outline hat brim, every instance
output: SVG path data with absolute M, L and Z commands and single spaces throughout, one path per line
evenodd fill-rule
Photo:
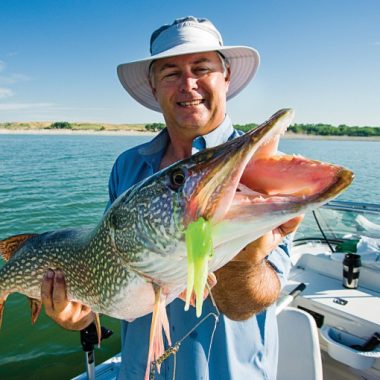
M 150 63 L 154 60 L 181 55 L 213 51 L 220 51 L 227 59 L 230 65 L 231 76 L 229 88 L 227 94 L 227 100 L 231 99 L 247 86 L 255 74 L 258 68 L 260 60 L 259 54 L 255 49 L 245 46 L 221 46 L 216 49 L 215 45 L 211 47 L 204 47 L 201 49 L 187 45 L 167 50 L 165 52 L 140 60 L 122 64 L 117 67 L 117 71 L 120 82 L 129 94 L 138 102 L 148 108 L 157 112 L 161 112 L 159 104 L 153 96 L 148 79 Z

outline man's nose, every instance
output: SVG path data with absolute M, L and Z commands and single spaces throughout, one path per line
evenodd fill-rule
M 185 91 L 187 92 L 198 88 L 197 80 L 198 80 L 193 74 L 189 73 L 184 73 L 181 75 L 180 86 L 180 91 Z

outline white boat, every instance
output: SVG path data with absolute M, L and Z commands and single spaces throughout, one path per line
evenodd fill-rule
M 308 345 L 299 331 L 291 338 L 300 326 L 300 322 L 282 313 L 278 314 L 280 337 L 279 379 L 302 379 L 294 375 L 301 364 L 315 366 L 314 371 L 322 373 L 302 378 L 304 379 L 347 380 L 360 379 L 373 380 L 380 379 L 380 345 L 366 352 L 363 346 L 376 334 L 380 334 L 380 205 L 375 205 L 333 201 L 306 217 L 295 238 L 291 259 L 293 264 L 288 283 L 283 291 L 284 295 L 301 282 L 307 285 L 303 293 L 292 301 L 291 307 L 297 311 L 302 311 L 313 318 L 313 323 L 305 333 L 311 335 Z M 357 288 L 350 289 L 343 286 L 343 266 L 342 261 L 346 254 L 353 251 L 360 255 L 362 264 Z M 306 349 L 308 353 L 315 342 L 317 346 L 314 360 L 302 351 Z M 293 363 L 293 375 L 289 377 L 286 363 Z M 298 348 L 297 337 L 304 342 L 303 348 Z
M 359 379 L 380 380 L 380 205 L 333 201 L 306 217 L 295 237 L 291 257 L 293 265 L 288 282 L 277 305 L 280 343 L 278 380 L 354 380 Z M 343 259 L 348 252 L 360 255 L 361 263 L 357 288 L 348 288 L 343 285 Z M 96 367 L 94 376 L 98 380 L 107 380 L 116 379 L 120 359 L 119 354 Z M 305 284 L 305 288 L 296 298 L 288 295 L 301 284 Z M 83 373 L 74 380 L 83 380 L 87 378 L 87 374 Z M 347 279 L 344 285 L 352 287 L 355 281 L 347 284 Z

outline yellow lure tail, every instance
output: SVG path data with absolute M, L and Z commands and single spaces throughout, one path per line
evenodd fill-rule
M 190 301 L 192 293 L 194 290 L 196 301 L 196 314 L 199 318 L 202 312 L 204 290 L 207 282 L 208 268 L 208 261 L 214 254 L 212 238 L 212 228 L 210 222 L 205 220 L 202 216 L 198 220 L 189 224 L 185 232 L 185 237 L 187 249 L 188 265 L 188 277 L 185 310 L 189 310 Z

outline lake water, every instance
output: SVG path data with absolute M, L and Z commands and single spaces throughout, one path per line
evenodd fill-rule
M 107 188 L 108 176 L 115 158 L 124 150 L 137 144 L 147 141 L 148 137 L 113 136 L 55 135 L 0 135 L 0 239 L 17 233 L 40 232 L 66 227 L 85 226 L 94 226 L 101 217 L 107 202 Z M 24 296 L 14 294 L 9 297 L 5 306 L 3 326 L 0 332 L 0 379 L 67 379 L 84 370 L 83 356 L 79 340 L 79 333 L 66 331 L 56 326 L 42 313 L 35 326 L 31 326 L 29 304 Z M 280 149 L 287 153 L 298 153 L 308 157 L 336 163 L 347 167 L 355 172 L 356 178 L 352 186 L 338 199 L 380 204 L 380 142 L 355 141 L 289 140 L 281 141 Z M 119 321 L 103 317 L 102 321 L 104 325 L 114 330 L 115 334 L 102 344 L 101 349 L 96 351 L 97 363 L 119 351 Z

